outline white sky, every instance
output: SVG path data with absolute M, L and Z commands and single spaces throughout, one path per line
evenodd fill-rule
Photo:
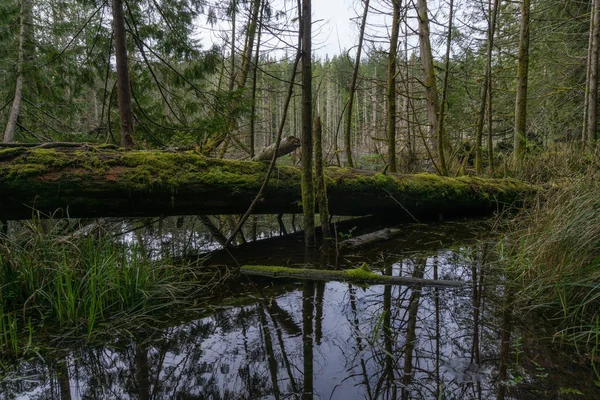
M 357 43 L 357 30 L 355 22 L 351 21 L 357 14 L 354 9 L 357 5 L 362 9 L 362 2 L 355 0 L 313 0 L 312 6 L 314 27 L 313 34 L 314 34 L 313 51 L 319 56 L 324 57 L 326 53 L 330 56 L 339 54 L 343 49 L 348 49 Z
M 358 35 L 358 28 L 364 9 L 363 0 L 312 0 L 313 42 L 313 54 L 319 58 L 330 57 L 341 54 L 343 50 L 350 50 L 351 56 L 355 54 Z M 390 14 L 383 3 L 371 1 L 371 9 L 368 16 L 368 35 L 372 40 L 376 40 L 375 46 L 389 47 L 387 26 L 389 26 Z M 229 40 L 227 38 L 231 31 L 231 24 L 223 15 L 216 27 L 211 28 L 201 22 L 199 24 L 200 37 L 205 49 L 210 48 L 213 43 L 221 46 Z M 267 52 L 269 48 L 285 49 L 289 52 L 292 46 L 295 46 L 297 39 L 296 33 L 291 33 L 281 41 L 268 33 L 263 33 L 261 40 L 261 49 Z M 272 0 L 272 10 L 277 11 L 282 11 L 286 14 L 288 19 L 296 19 L 296 0 Z M 431 24 L 432 33 L 441 32 L 445 34 L 445 28 L 439 29 L 438 25 L 447 23 L 446 11 L 440 12 L 439 5 L 433 16 L 437 22 Z M 460 4 L 468 4 L 469 0 L 463 1 L 457 0 L 456 13 L 465 12 Z M 408 18 L 413 20 L 408 25 L 414 25 L 410 29 L 415 30 L 415 11 L 411 9 Z M 412 34 L 409 40 L 409 47 L 415 47 L 417 43 L 417 36 Z M 464 19 L 464 15 L 455 15 L 454 23 L 455 29 L 459 24 L 459 20 Z M 373 42 L 367 41 L 363 50 L 363 54 L 372 46 Z M 440 43 L 434 41 L 433 45 L 435 54 L 437 48 L 442 49 Z M 274 53 L 280 56 L 284 54 L 283 51 Z M 440 4 L 434 0 L 433 4 Z M 213 0 L 218 2 L 223 0 Z
M 362 0 L 312 0 L 313 33 L 313 53 L 319 57 L 338 55 L 345 49 L 349 49 L 357 43 L 357 34 L 358 30 L 355 21 L 350 20 L 358 15 L 354 8 L 359 7 L 358 13 L 362 13 Z M 224 35 L 228 35 L 231 29 L 230 22 L 223 21 L 213 28 L 209 27 L 205 22 L 205 17 L 201 17 L 198 22 L 199 36 L 205 49 L 211 48 L 212 44 L 223 45 L 225 40 Z M 287 0 L 273 0 L 273 10 L 285 10 L 290 18 L 296 18 L 295 2 Z M 276 42 L 273 38 L 269 39 L 263 36 L 262 40 L 269 41 L 260 46 L 264 48 L 270 47 L 286 48 L 285 44 Z M 289 43 L 296 44 L 296 35 L 284 39 Z

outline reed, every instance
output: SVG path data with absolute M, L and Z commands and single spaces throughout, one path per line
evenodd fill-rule
M 128 245 L 117 241 L 108 233 L 84 237 L 59 235 L 59 230 L 44 228 L 58 225 L 51 222 L 32 221 L 18 235 L 0 240 L 0 349 L 15 354 L 22 354 L 27 348 L 32 336 L 50 331 L 63 332 L 90 337 L 96 332 L 103 329 L 151 326 L 160 318 L 197 305 L 200 299 L 210 293 L 217 283 L 217 277 L 211 281 L 206 281 L 206 274 L 202 274 L 202 280 L 198 279 L 197 265 L 175 266 L 167 260 L 150 260 L 139 244 Z
M 537 312 L 549 320 L 554 328 L 557 336 L 570 342 L 588 354 L 598 354 L 600 337 L 600 183 L 595 179 L 589 177 L 560 185 L 541 195 L 533 205 L 518 216 L 509 236 L 510 249 L 508 259 L 509 273 L 518 285 L 517 294 L 518 308 Z

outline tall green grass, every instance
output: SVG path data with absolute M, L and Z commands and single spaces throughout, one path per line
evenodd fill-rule
M 31 343 L 31 336 L 51 331 L 69 332 L 76 335 L 85 335 L 89 338 L 98 330 L 99 324 L 103 325 L 102 329 L 122 327 L 126 329 L 148 326 L 164 316 L 193 306 L 217 284 L 216 278 L 210 281 L 197 279 L 197 268 L 193 266 L 174 266 L 166 260 L 149 260 L 139 245 L 125 245 L 117 241 L 108 233 L 84 237 L 70 236 L 61 236 L 57 231 L 44 229 L 36 221 L 26 225 L 19 234 L 0 240 L 0 349 L 18 354 L 24 352 Z
M 509 236 L 511 249 L 508 260 L 510 274 L 518 284 L 517 293 L 518 306 L 541 314 L 550 321 L 558 336 L 571 342 L 587 353 L 598 354 L 600 337 L 600 181 L 588 178 L 561 184 L 541 195 L 531 207 L 520 214 Z

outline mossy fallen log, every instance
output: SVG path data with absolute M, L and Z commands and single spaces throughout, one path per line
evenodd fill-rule
M 133 151 L 102 149 L 88 146 L 79 149 L 35 148 L 13 147 L 0 150 L 0 220 L 31 218 L 36 212 L 59 217 L 136 216 L 214 214 L 241 214 L 246 211 L 263 182 L 268 166 L 261 162 L 221 160 L 204 157 L 195 152 Z M 513 179 L 483 179 L 471 177 L 447 178 L 427 173 L 410 175 L 387 174 L 339 168 L 327 168 L 325 174 L 328 187 L 329 208 L 332 214 L 358 216 L 373 214 L 422 220 L 452 215 L 470 216 L 483 215 L 520 201 L 535 190 L 529 185 Z M 262 198 L 253 210 L 255 214 L 301 213 L 300 169 L 292 166 L 277 166 Z
M 378 284 L 409 285 L 414 285 L 444 287 L 462 287 L 467 284 L 461 281 L 441 280 L 434 280 L 421 278 L 398 276 L 389 276 L 377 274 L 371 271 L 365 263 L 363 266 L 354 269 L 338 270 L 307 269 L 276 266 L 265 266 L 245 265 L 241 267 L 241 272 L 247 275 L 259 276 L 280 279 L 293 279 L 323 281 L 341 281 L 355 283 Z

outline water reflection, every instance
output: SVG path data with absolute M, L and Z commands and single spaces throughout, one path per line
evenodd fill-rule
M 473 283 L 463 289 L 447 289 L 413 286 L 378 286 L 362 287 L 341 283 L 301 283 L 289 285 L 257 284 L 258 289 L 238 294 L 236 306 L 222 307 L 210 315 L 149 333 L 136 332 L 126 337 L 117 337 L 102 346 L 87 345 L 72 346 L 5 368 L 0 388 L 0 399 L 277 399 L 462 399 L 539 398 L 539 393 L 521 391 L 504 383 L 511 379 L 511 366 L 517 362 L 509 347 L 510 315 L 502 312 L 504 288 L 490 283 L 500 281 L 497 273 L 484 267 L 489 247 L 485 243 L 456 251 L 440 250 L 428 256 L 404 258 L 378 257 L 382 273 L 437 279 L 460 279 Z M 520 370 L 531 387 L 548 384 L 540 376 Z M 589 398 L 597 398 L 592 391 Z

